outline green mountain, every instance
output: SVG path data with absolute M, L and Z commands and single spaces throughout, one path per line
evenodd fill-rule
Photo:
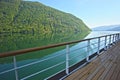
M 39 33 L 43 34 L 48 33 L 65 33 L 69 34 L 69 32 L 74 33 L 79 32 L 83 33 L 85 32 L 89 32 L 90 30 L 83 22 L 83 21 L 76 17 L 71 14 L 60 11 L 44 5 L 38 2 L 34 2 L 18 0 L 0 0 L 0 33 L 21 33 L 25 34 L 30 33 Z

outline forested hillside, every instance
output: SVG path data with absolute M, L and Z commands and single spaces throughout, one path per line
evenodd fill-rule
M 25 33 L 23 34 L 30 33 L 62 33 L 66 32 L 65 33 L 69 32 L 73 33 L 78 32 L 85 32 L 90 30 L 83 22 L 83 21 L 76 17 L 68 13 L 63 12 L 52 8 L 44 5 L 38 2 L 34 2 L 18 0 L 0 0 L 0 33 Z

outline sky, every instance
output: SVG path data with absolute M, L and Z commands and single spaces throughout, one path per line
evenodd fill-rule
M 120 0 L 30 0 L 33 1 L 37 1 L 46 5 L 54 8 L 65 12 L 68 13 L 72 14 L 77 17 L 83 20 L 84 23 L 90 28 L 101 26 L 109 25 L 113 25 L 120 24 Z

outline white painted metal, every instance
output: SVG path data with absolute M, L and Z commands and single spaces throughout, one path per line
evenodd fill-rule
M 87 62 L 89 62 L 89 58 L 90 46 L 90 40 L 88 40 L 87 45 L 88 45 L 87 48 L 86 59 Z
M 13 60 L 15 72 L 15 76 L 16 80 L 19 80 L 18 77 L 17 67 L 16 58 L 17 57 L 13 56 Z
M 69 72 L 69 51 L 70 53 L 69 45 L 66 45 L 66 73 L 68 76 Z
M 99 56 L 100 50 L 100 36 L 98 39 L 98 49 L 97 53 Z

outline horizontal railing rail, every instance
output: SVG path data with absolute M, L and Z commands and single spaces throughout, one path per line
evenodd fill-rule
M 91 38 L 86 39 L 82 40 L 73 41 L 71 42 L 67 42 L 56 44 L 40 47 L 31 48 L 20 50 L 9 52 L 0 53 L 0 59 L 8 57 L 13 57 L 13 65 L 14 67 L 10 69 L 6 70 L 0 72 L 0 78 L 1 76 L 1 75 L 9 73 L 13 71 L 14 71 L 15 79 L 18 80 L 25 80 L 31 78 L 32 78 L 32 77 L 45 72 L 48 70 L 55 68 L 59 66 L 63 66 L 65 67 L 55 73 L 45 78 L 47 79 L 56 75 L 56 73 L 57 73 L 61 72 L 65 70 L 65 74 L 68 75 L 69 75 L 71 71 L 70 72 L 70 67 L 74 66 L 75 65 L 84 59 L 86 59 L 86 62 L 89 62 L 90 60 L 90 56 L 94 53 L 98 54 L 99 56 L 99 54 L 102 49 L 106 50 L 112 46 L 110 45 L 116 42 L 120 39 L 120 33 L 115 33 L 117 34 L 113 34 L 107 35 Z M 57 47 L 61 47 L 59 46 L 66 46 L 65 51 L 61 53 L 53 56 L 50 56 L 46 58 L 35 61 L 19 66 L 17 64 L 16 56 L 18 55 L 25 54 L 31 52 L 44 50 Z M 39 64 L 40 65 L 44 63 L 46 65 L 47 65 L 47 61 L 49 62 L 50 60 L 54 60 L 54 62 L 56 58 L 60 58 L 58 57 L 63 57 L 61 61 L 58 62 L 53 65 L 51 65 L 35 72 L 25 76 L 24 75 L 21 79 L 19 76 L 20 73 L 19 72 L 20 70 L 25 68 L 28 67 Z M 69 46 L 70 44 L 81 43 L 83 42 L 83 46 L 75 48 L 76 49 L 70 48 L 72 46 Z M 76 62 L 72 63 L 73 60 L 74 62 L 74 59 L 80 59 Z

